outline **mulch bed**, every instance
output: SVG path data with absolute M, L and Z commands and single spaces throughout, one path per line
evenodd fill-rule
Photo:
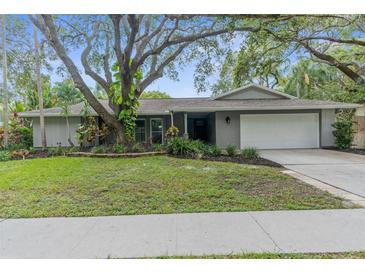
M 248 159 L 243 157 L 239 155 L 234 156 L 222 155 L 220 156 L 203 156 L 198 159 L 211 161 L 228 162 L 232 162 L 241 164 L 256 165 L 260 165 L 274 167 L 283 167 L 283 166 L 277 163 L 261 157 L 254 159 Z M 197 159 L 197 158 L 186 156 L 179 155 L 175 155 L 171 157 L 190 159 Z
M 130 153 L 101 153 L 81 152 L 75 152 L 73 153 L 69 153 L 65 154 L 68 156 L 81 157 L 90 157 L 109 158 L 113 158 L 134 157 L 151 156 L 167 154 L 164 152 L 150 152 Z
M 346 149 L 341 149 L 334 147 L 326 147 L 328 148 L 323 148 L 325 149 L 337 151 L 351 153 L 356 154 L 365 155 L 365 149 L 358 149 L 354 148 Z
M 282 167 L 282 165 L 272 161 L 260 157 L 255 159 L 248 159 L 238 155 L 234 156 L 223 155 L 219 156 L 203 156 L 198 159 L 205 160 L 210 161 L 229 162 L 252 165 L 260 165 L 274 167 Z M 148 156 L 165 155 L 167 152 L 162 151 L 158 152 L 152 152 L 130 153 L 102 153 L 80 152 L 66 153 L 65 157 L 66 156 L 75 157 L 86 157 L 109 158 L 129 158 Z M 45 158 L 51 157 L 53 156 L 44 151 L 36 151 L 36 153 L 31 154 L 26 157 L 26 159 Z M 172 157 L 188 159 L 197 159 L 191 156 L 173 155 L 167 155 Z M 22 160 L 22 158 L 17 159 L 12 160 Z M 363 152 L 365 155 L 365 150 Z
M 51 155 L 44 151 L 36 151 L 35 153 L 29 154 L 29 155 L 25 157 L 25 159 L 29 159 L 44 158 L 52 157 Z M 25 160 L 21 157 L 15 157 L 10 160 Z

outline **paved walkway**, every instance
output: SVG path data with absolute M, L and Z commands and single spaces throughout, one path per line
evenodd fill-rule
M 109 257 L 126 258 L 183 255 L 225 254 L 247 252 L 337 252 L 365 250 L 365 209 L 346 209 L 344 210 L 285 211 L 274 211 L 231 213 L 205 213 L 127 216 L 78 218 L 5 219 L 0 221 L 0 258 L 105 258 Z
M 325 183 L 365 198 L 365 156 L 329 150 L 319 149 L 287 149 L 283 150 L 263 150 L 260 152 L 263 157 L 281 164 L 286 168 L 323 182 Z

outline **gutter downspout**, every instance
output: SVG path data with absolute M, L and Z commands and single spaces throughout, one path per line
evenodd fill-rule
M 173 114 L 174 114 L 172 110 L 168 111 L 170 112 L 171 123 L 171 127 L 175 126 L 174 125 L 174 121 Z

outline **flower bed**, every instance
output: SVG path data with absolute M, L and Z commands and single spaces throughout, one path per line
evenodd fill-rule
M 253 147 L 248 147 L 241 150 L 234 145 L 230 144 L 224 149 L 216 145 L 212 145 L 206 144 L 198 140 L 190 140 L 179 137 L 174 137 L 176 138 L 171 138 L 167 144 L 167 153 L 173 156 L 178 158 L 195 159 L 200 159 L 214 161 L 227 162 L 231 162 L 244 164 L 257 165 L 262 165 L 274 167 L 283 167 L 279 164 L 271 161 L 260 157 L 259 151 Z
M 184 155 L 174 155 L 172 156 L 177 158 L 192 159 L 198 159 L 211 161 L 226 162 L 230 162 L 242 164 L 253 165 L 259 165 L 273 167 L 282 167 L 282 165 L 264 158 L 259 157 L 257 158 L 250 158 L 252 159 L 242 157 L 241 155 L 229 156 L 228 155 L 212 156 L 204 155 L 198 158 L 196 157 Z

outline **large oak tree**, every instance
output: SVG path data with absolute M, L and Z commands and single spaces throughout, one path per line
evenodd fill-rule
M 127 125 L 124 115 L 133 113 L 135 103 L 144 91 L 153 81 L 166 75 L 175 78 L 177 73 L 176 67 L 204 57 L 219 48 L 220 43 L 229 41 L 234 33 L 244 33 L 258 31 L 261 23 L 281 16 L 244 16 L 238 20 L 234 18 L 222 16 L 170 15 L 123 15 L 118 14 L 107 16 L 60 16 L 44 15 L 30 16 L 31 21 L 37 26 L 46 38 L 66 67 L 76 86 L 82 93 L 88 102 L 108 126 L 115 130 L 118 142 L 125 142 L 129 140 L 126 134 Z M 113 114 L 109 112 L 94 95 L 85 82 L 85 76 L 79 70 L 78 63 L 71 54 L 72 50 L 82 48 L 81 57 L 81 63 L 85 74 L 90 77 L 102 87 L 108 94 L 109 107 L 113 110 Z M 260 24 L 256 22 L 257 17 L 261 17 Z

